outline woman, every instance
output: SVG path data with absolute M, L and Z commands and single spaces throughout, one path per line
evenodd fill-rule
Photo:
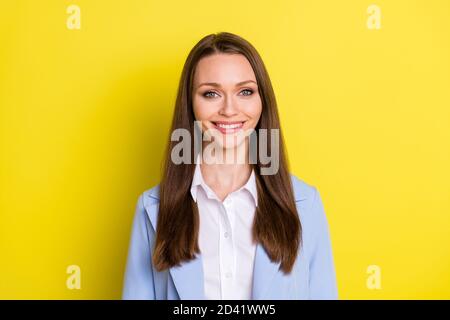
M 200 40 L 191 51 L 185 63 L 180 80 L 162 180 L 160 184 L 142 194 L 139 198 L 134 219 L 124 282 L 123 299 L 337 299 L 337 292 L 333 260 L 327 221 L 318 190 L 289 173 L 284 149 L 275 97 L 269 76 L 260 56 L 251 44 L 237 35 L 223 32 L 209 35 Z M 181 149 L 179 139 L 186 136 Z

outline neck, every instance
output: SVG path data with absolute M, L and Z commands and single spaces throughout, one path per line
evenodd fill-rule
M 222 154 L 203 152 L 203 160 L 200 166 L 202 175 L 205 182 L 215 193 L 222 201 L 230 193 L 242 187 L 248 180 L 252 171 L 252 167 L 249 163 L 248 158 L 248 145 L 245 140 L 243 143 L 235 148 L 222 149 Z

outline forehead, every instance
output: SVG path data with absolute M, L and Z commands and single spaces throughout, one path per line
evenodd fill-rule
M 232 83 L 237 83 L 246 80 L 252 80 L 256 81 L 256 78 L 252 68 L 249 62 L 245 56 L 241 54 L 226 54 L 220 53 L 201 58 L 198 63 L 194 75 L 194 84 L 197 84 L 205 82 Z

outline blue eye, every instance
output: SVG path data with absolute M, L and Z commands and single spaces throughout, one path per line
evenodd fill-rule
M 254 93 L 253 92 L 251 89 L 245 89 L 241 91 L 241 93 L 246 92 L 246 93 L 242 95 L 247 96 L 248 96 Z
M 213 95 L 217 95 L 217 93 L 212 91 L 208 91 L 204 93 L 203 96 L 207 98 L 211 98 L 216 97 Z

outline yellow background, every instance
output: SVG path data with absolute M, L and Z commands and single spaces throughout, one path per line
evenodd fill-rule
M 450 298 L 450 2 L 445 0 L 399 1 L 375 1 L 381 10 L 381 30 L 372 30 L 367 27 L 369 1 L 225 1 L 86 1 L 31 1 L 1 1 L 0 13 L 0 298 L 110 299 L 120 298 L 132 218 L 139 194 L 159 182 L 160 164 L 167 137 L 181 68 L 190 49 L 204 35 L 220 31 L 237 33 L 250 41 L 262 55 L 271 76 L 277 96 L 292 172 L 305 181 L 319 188 L 331 228 L 340 299 Z M 73 3 L 81 8 L 81 30 L 68 30 L 66 8 Z M 81 269 L 81 290 L 69 290 L 66 286 L 68 265 L 79 265 Z M 366 285 L 368 265 L 381 267 L 381 290 L 369 290 Z

